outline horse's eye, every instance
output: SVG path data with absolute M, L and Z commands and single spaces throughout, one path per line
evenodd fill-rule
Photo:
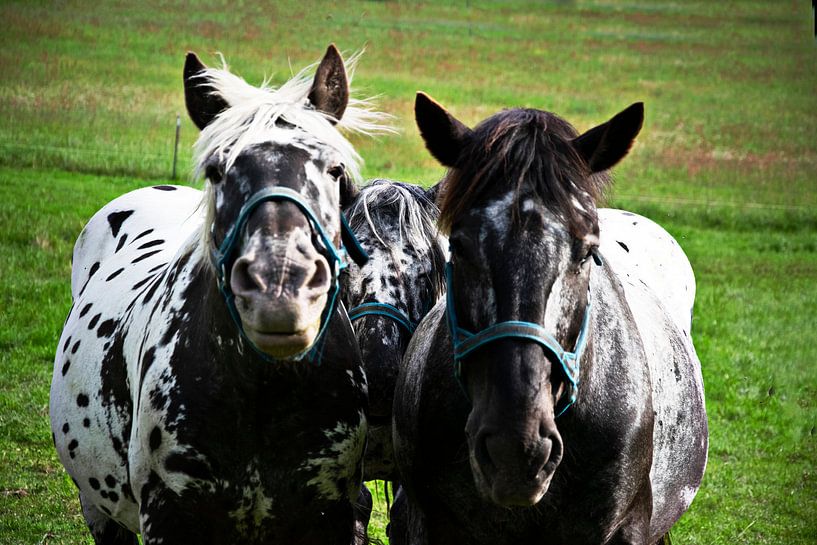
M 340 181 L 345 175 L 345 170 L 343 165 L 338 165 L 328 169 L 327 173 L 336 181 Z
M 223 177 L 223 171 L 220 164 L 214 162 L 208 164 L 205 169 L 205 176 L 211 183 L 216 184 L 222 181 Z
M 469 238 L 458 234 L 449 238 L 449 249 L 452 257 L 462 262 L 466 262 L 470 260 L 476 260 L 479 252 L 474 248 L 473 244 Z

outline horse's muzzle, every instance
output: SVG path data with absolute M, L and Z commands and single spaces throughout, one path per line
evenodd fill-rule
M 258 234 L 251 237 L 242 253 L 233 263 L 230 276 L 230 286 L 235 296 L 236 307 L 246 335 L 259 349 L 273 357 L 286 357 L 303 351 L 313 344 L 320 329 L 321 316 L 327 301 L 332 279 L 328 261 L 312 245 L 306 233 L 298 231 L 285 238 Z
M 541 426 L 537 432 L 523 436 L 500 432 L 493 433 L 484 431 L 479 432 L 473 442 L 469 440 L 471 465 L 476 485 L 481 495 L 492 502 L 505 507 L 525 507 L 535 505 L 547 491 L 556 469 L 562 457 L 563 446 L 561 438 L 555 428 Z

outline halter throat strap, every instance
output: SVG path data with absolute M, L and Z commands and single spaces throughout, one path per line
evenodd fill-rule
M 529 340 L 539 344 L 558 361 L 567 379 L 567 387 L 556 403 L 556 417 L 560 416 L 576 401 L 580 374 L 580 362 L 586 346 L 592 305 L 590 292 L 588 288 L 586 307 L 580 331 L 573 351 L 569 352 L 546 330 L 538 324 L 524 321 L 508 321 L 500 322 L 474 333 L 459 327 L 455 311 L 453 289 L 453 268 L 450 260 L 446 265 L 445 272 L 447 291 L 446 312 L 448 325 L 453 345 L 454 366 L 455 376 L 465 392 L 465 386 L 462 380 L 462 359 L 483 346 L 502 339 L 512 338 Z
M 242 207 L 235 222 L 218 248 L 214 248 L 211 255 L 217 275 L 218 288 L 225 300 L 230 314 L 242 337 L 263 360 L 276 361 L 258 348 L 246 335 L 235 304 L 235 296 L 231 289 L 229 266 L 247 221 L 256 208 L 266 201 L 288 201 L 294 203 L 307 218 L 309 222 L 318 235 L 329 257 L 332 280 L 327 304 L 322 314 L 319 331 L 312 346 L 288 359 L 298 360 L 308 356 L 310 361 L 320 364 L 324 333 L 338 303 L 339 281 L 339 274 L 347 265 L 347 258 L 351 257 L 361 267 L 369 259 L 340 213 L 341 223 L 342 241 L 347 239 L 354 242 L 354 251 L 347 253 L 342 242 L 339 248 L 335 246 L 315 213 L 300 193 L 292 189 L 280 186 L 261 189 L 249 198 Z
M 389 318 L 412 335 L 418 324 L 410 320 L 407 314 L 404 313 L 391 304 L 376 302 L 370 302 L 364 303 L 353 308 L 349 312 L 349 319 L 353 322 L 366 316 L 381 316 Z

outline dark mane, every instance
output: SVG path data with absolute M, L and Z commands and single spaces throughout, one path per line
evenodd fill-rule
M 487 119 L 475 127 L 459 158 L 456 167 L 450 170 L 443 185 L 445 189 L 440 201 L 440 227 L 445 232 L 449 232 L 453 223 L 481 197 L 494 188 L 515 188 L 514 211 L 524 190 L 532 191 L 541 198 L 547 207 L 564 220 L 569 230 L 578 237 L 597 232 L 596 202 L 609 182 L 608 174 L 591 174 L 589 167 L 570 142 L 578 135 L 574 127 L 555 114 L 533 109 L 513 109 L 503 111 Z M 574 197 L 581 207 L 574 206 Z

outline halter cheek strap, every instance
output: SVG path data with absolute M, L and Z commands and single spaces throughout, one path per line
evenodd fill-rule
M 348 255 L 342 243 L 337 249 L 321 224 L 318 217 L 300 193 L 285 187 L 264 188 L 257 192 L 243 205 L 235 222 L 218 248 L 212 251 L 212 257 L 217 274 L 218 287 L 224 298 L 230 314 L 242 337 L 263 360 L 276 361 L 262 351 L 247 337 L 235 304 L 235 297 L 230 285 L 230 276 L 228 268 L 242 232 L 250 215 L 261 204 L 268 201 L 288 201 L 293 203 L 302 211 L 318 234 L 324 247 L 329 255 L 332 274 L 332 281 L 327 305 L 322 313 L 321 324 L 315 342 L 307 349 L 295 355 L 293 359 L 301 359 L 308 355 L 310 361 L 320 363 L 324 333 L 337 305 L 337 297 L 339 290 L 339 272 L 347 266 L 346 258 L 350 257 L 360 266 L 368 262 L 368 256 L 360 245 L 341 214 L 342 241 L 347 240 L 352 241 Z
M 364 317 L 374 315 L 388 317 L 412 335 L 417 325 L 408 316 L 391 304 L 376 302 L 364 303 L 353 308 L 349 312 L 349 317 L 352 322 Z
M 591 296 L 588 288 L 586 308 L 580 331 L 573 352 L 567 352 L 558 341 L 539 324 L 522 321 L 506 321 L 497 323 L 475 333 L 466 330 L 458 326 L 454 303 L 452 280 L 452 263 L 447 262 L 445 272 L 447 288 L 446 314 L 453 345 L 455 376 L 465 392 L 461 371 L 462 359 L 482 346 L 506 338 L 514 338 L 530 340 L 540 345 L 558 360 L 567 378 L 567 388 L 556 404 L 556 417 L 561 416 L 577 399 L 580 371 L 580 361 L 586 346 L 591 312 Z

